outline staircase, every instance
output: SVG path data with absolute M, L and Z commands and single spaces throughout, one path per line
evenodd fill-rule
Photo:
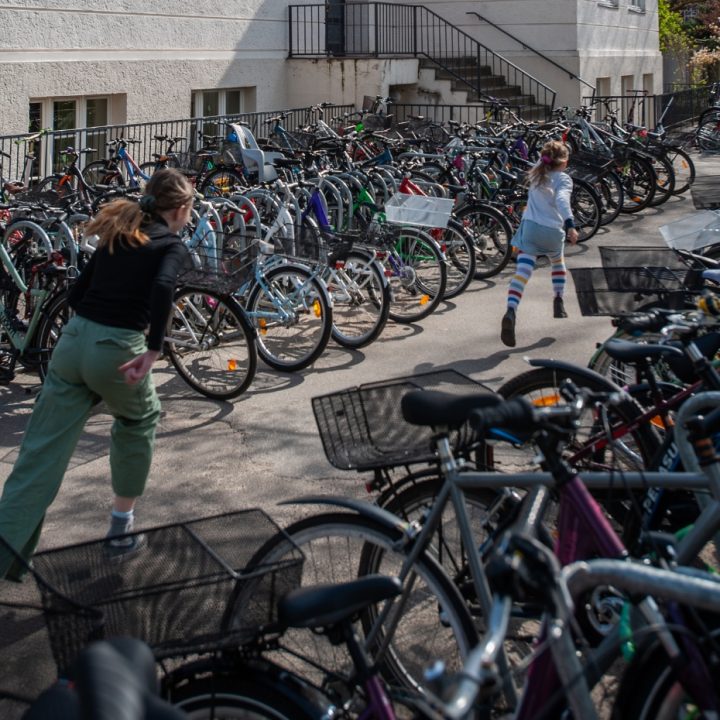
M 496 98 L 506 103 L 525 120 L 545 120 L 552 108 L 538 103 L 533 94 L 524 94 L 520 84 L 509 84 L 508 79 L 503 75 L 493 73 L 491 65 L 478 65 L 475 57 L 465 57 L 446 62 L 444 67 L 429 58 L 420 58 L 419 73 L 419 85 L 423 87 L 436 87 L 439 81 L 444 85 L 448 82 L 447 90 L 442 91 L 443 102 L 450 104 L 487 104 L 488 97 Z
M 487 47 L 425 6 L 382 2 L 358 2 L 346 3 L 337 0 L 321 5 L 289 5 L 289 58 L 331 57 L 336 58 L 417 58 L 421 66 L 421 80 L 429 80 L 423 74 L 433 71 L 439 88 L 448 80 L 450 97 L 442 96 L 442 103 L 458 102 L 462 104 L 487 103 L 487 95 L 504 99 L 526 119 L 548 118 L 553 107 L 556 93 L 553 89 Z

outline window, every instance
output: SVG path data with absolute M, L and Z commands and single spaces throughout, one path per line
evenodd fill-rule
M 627 10 L 634 12 L 639 12 L 644 13 L 646 9 L 645 4 L 645 0 L 631 0 Z
M 256 87 L 251 87 L 243 88 L 204 90 L 193 91 L 191 97 L 191 117 L 199 118 L 234 115 L 253 112 L 256 108 Z M 222 134 L 222 128 L 216 123 L 203 123 L 201 132 L 207 135 L 217 135 Z
M 31 132 L 46 128 L 56 132 L 41 140 L 43 147 L 36 147 L 43 175 L 62 168 L 63 159 L 60 152 L 68 146 L 79 147 L 94 147 L 97 152 L 82 159 L 85 163 L 105 156 L 106 130 L 78 132 L 87 128 L 103 127 L 111 122 L 112 101 L 120 96 L 96 97 L 81 97 L 72 97 L 35 99 L 29 103 L 29 123 Z M 124 102 L 116 102 L 118 109 L 124 110 Z M 117 117 L 114 122 L 122 122 L 125 117 Z

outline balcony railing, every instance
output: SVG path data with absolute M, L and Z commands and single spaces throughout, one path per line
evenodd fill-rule
M 498 78 L 503 78 L 510 91 L 526 105 L 535 104 L 552 109 L 555 98 L 555 91 L 517 66 L 482 45 L 472 37 L 424 6 L 379 2 L 356 2 L 344 4 L 324 4 L 290 5 L 289 10 L 289 58 L 345 57 L 408 57 L 427 58 L 465 86 L 476 99 L 493 94 L 493 88 L 498 86 Z

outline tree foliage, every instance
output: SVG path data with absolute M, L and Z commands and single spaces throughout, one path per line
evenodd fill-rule
M 662 52 L 686 50 L 691 47 L 692 42 L 684 27 L 682 15 L 671 8 L 670 0 L 658 0 L 659 45 Z

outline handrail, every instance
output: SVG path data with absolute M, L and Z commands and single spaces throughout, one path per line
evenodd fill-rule
M 501 89 L 518 87 L 517 95 L 524 96 L 524 106 L 541 106 L 548 113 L 554 105 L 556 94 L 554 90 L 522 68 L 481 44 L 478 40 L 423 5 L 382 2 L 354 2 L 340 5 L 316 4 L 289 5 L 289 57 L 403 57 L 426 58 L 477 95 L 494 101 L 493 94 L 502 95 Z
M 578 79 L 581 83 L 590 88 L 594 94 L 596 90 L 595 86 L 583 79 L 583 78 L 564 67 L 544 54 L 513 35 L 505 29 L 474 11 L 469 11 L 465 14 L 476 15 L 481 21 L 485 22 L 506 35 L 522 46 L 523 48 L 532 52 L 559 69 L 567 73 L 571 79 Z

